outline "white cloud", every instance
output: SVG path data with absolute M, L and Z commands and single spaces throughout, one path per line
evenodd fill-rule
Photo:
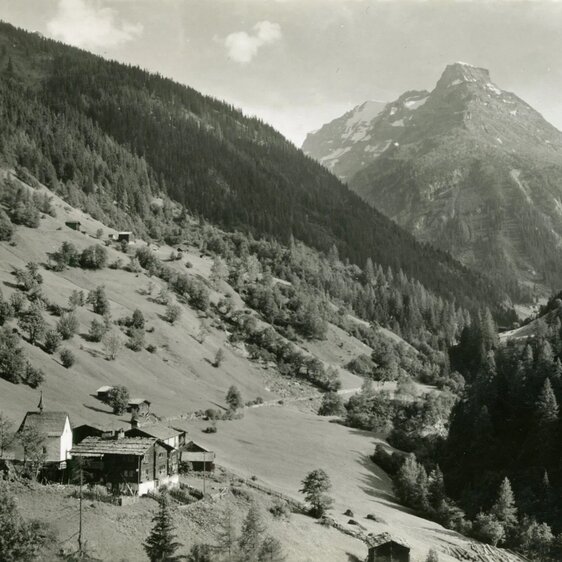
M 47 23 L 48 32 L 53 37 L 78 47 L 87 48 L 113 48 L 129 41 L 139 36 L 143 30 L 142 24 L 123 21 L 118 21 L 116 11 L 110 8 L 102 7 L 97 1 L 81 0 L 59 0 L 57 12 L 54 18 Z
M 252 35 L 245 32 L 237 32 L 229 34 L 225 39 L 225 44 L 229 58 L 241 64 L 247 64 L 257 55 L 259 48 L 265 45 L 273 43 L 281 39 L 282 35 L 281 28 L 279 24 L 266 21 L 261 21 L 255 24 Z

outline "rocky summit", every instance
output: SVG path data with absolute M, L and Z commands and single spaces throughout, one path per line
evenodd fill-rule
M 307 137 L 302 150 L 327 166 L 363 198 L 423 240 L 449 252 L 465 264 L 500 277 L 510 274 L 531 291 L 550 291 L 562 274 L 562 255 L 560 251 L 562 226 L 562 133 L 550 124 L 534 109 L 513 93 L 502 90 L 492 82 L 488 70 L 459 62 L 447 66 L 432 92 L 410 90 L 375 114 L 365 115 L 365 103 Z M 344 135 L 341 131 L 354 125 L 354 135 Z M 352 124 L 360 119 L 361 127 Z

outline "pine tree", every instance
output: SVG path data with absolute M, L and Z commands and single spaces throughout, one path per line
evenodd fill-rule
M 497 499 L 493 506 L 492 505 L 491 513 L 497 520 L 508 528 L 513 527 L 517 524 L 517 509 L 515 505 L 515 500 L 509 479 L 506 477 L 502 482 L 499 489 Z
M 242 525 L 241 535 L 238 541 L 239 547 L 245 561 L 250 562 L 256 560 L 260 547 L 262 541 L 262 537 L 266 530 L 262 515 L 257 505 L 252 504 Z
M 535 415 L 539 426 L 545 427 L 557 421 L 559 413 L 559 408 L 550 380 L 548 377 L 545 381 L 543 386 L 535 403 Z
M 233 562 L 236 553 L 237 535 L 232 509 L 228 506 L 224 512 L 219 524 L 219 528 L 216 535 L 219 550 L 224 553 L 228 562 Z
M 174 527 L 170 511 L 169 500 L 167 493 L 163 493 L 160 500 L 160 504 L 158 512 L 153 519 L 154 526 L 149 536 L 143 546 L 151 562 L 179 562 L 183 557 L 176 555 L 176 551 L 181 547 L 181 544 L 175 540 Z
M 430 504 L 433 508 L 438 509 L 442 502 L 446 499 L 446 495 L 443 474 L 438 464 L 435 469 L 429 474 L 428 497 Z

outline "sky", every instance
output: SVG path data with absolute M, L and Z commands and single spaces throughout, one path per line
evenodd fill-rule
M 260 116 L 300 147 L 307 133 L 367 100 L 391 101 L 407 90 L 433 88 L 446 65 L 459 60 L 490 69 L 492 79 L 500 88 L 513 91 L 543 114 L 553 124 L 562 130 L 562 2 L 528 1 L 376 0 L 0 0 L 0 19 L 112 59 L 144 67 L 235 105 L 248 114 Z

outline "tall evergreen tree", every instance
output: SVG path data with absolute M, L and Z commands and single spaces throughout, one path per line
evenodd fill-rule
M 174 527 L 170 510 L 169 499 L 167 493 L 163 493 L 160 500 L 159 510 L 152 520 L 154 524 L 152 531 L 143 546 L 151 562 L 178 562 L 183 558 L 175 553 L 182 545 L 175 540 Z
M 506 477 L 501 483 L 496 501 L 492 507 L 491 514 L 501 523 L 507 528 L 513 528 L 517 523 L 517 508 L 515 505 L 515 499 L 509 479 Z
M 558 420 L 559 408 L 550 380 L 548 377 L 545 381 L 543 386 L 535 403 L 535 415 L 539 426 L 544 427 L 550 425 Z
M 245 561 L 251 562 L 257 559 L 263 535 L 266 529 L 261 512 L 256 504 L 252 504 L 242 525 L 241 534 L 238 541 L 239 547 Z

